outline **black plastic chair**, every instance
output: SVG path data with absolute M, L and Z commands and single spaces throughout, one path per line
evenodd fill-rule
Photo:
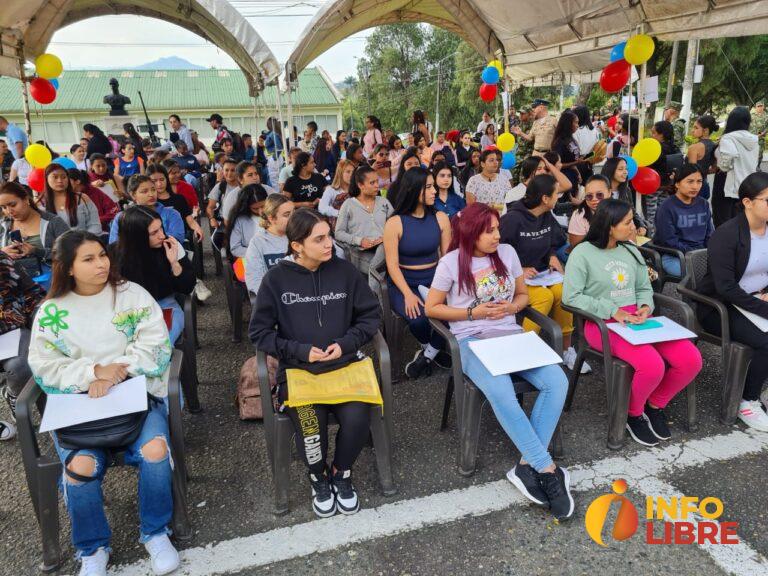
M 36 405 L 40 414 L 44 411 L 45 393 L 31 378 L 17 400 L 16 411 L 18 434 L 27 484 L 42 539 L 42 557 L 41 570 L 46 573 L 56 571 L 61 565 L 61 555 L 58 498 L 58 481 L 62 473 L 62 466 L 57 454 L 43 454 L 38 441 L 37 425 L 33 421 L 33 410 Z M 188 478 L 185 455 L 180 393 L 180 377 L 183 361 L 183 352 L 175 350 L 172 356 L 168 388 L 170 451 L 174 463 L 172 476 L 173 484 L 173 515 L 171 523 L 175 539 L 182 542 L 190 541 L 193 537 L 187 506 L 187 484 Z M 124 466 L 124 451 L 112 451 L 109 466 Z
M 246 285 L 237 279 L 232 265 L 226 257 L 222 249 L 222 259 L 226 268 L 223 273 L 225 286 L 225 293 L 229 315 L 232 326 L 232 343 L 240 343 L 242 340 L 243 324 L 243 307 L 248 299 Z
M 274 512 L 278 516 L 287 513 L 289 509 L 290 464 L 292 455 L 293 437 L 295 433 L 292 422 L 288 416 L 275 410 L 267 372 L 266 353 L 257 350 L 257 371 L 261 394 L 265 434 L 269 461 L 273 474 L 273 481 L 275 493 Z M 380 369 L 380 385 L 384 406 L 370 405 L 371 417 L 370 430 L 373 442 L 380 482 L 383 494 L 389 496 L 397 492 L 394 484 L 391 458 L 393 433 L 392 412 L 392 393 L 389 360 L 389 351 L 383 336 L 377 332 L 373 342 Z
M 701 294 L 698 290 L 706 273 L 708 265 L 708 254 L 706 248 L 685 253 L 687 276 L 678 284 L 677 289 L 684 299 L 698 307 L 703 306 L 716 310 L 720 320 L 721 334 L 717 335 L 706 331 L 694 316 L 694 330 L 701 340 L 717 345 L 721 348 L 721 399 L 720 422 L 730 425 L 736 422 L 739 406 L 744 390 L 747 373 L 754 351 L 751 347 L 734 341 L 730 338 L 729 313 L 727 306 L 717 299 Z
M 488 402 L 483 393 L 462 370 L 460 351 L 458 342 L 447 326 L 438 320 L 430 319 L 431 326 L 445 339 L 452 363 L 447 383 L 440 430 L 445 430 L 455 389 L 457 426 L 459 435 L 458 465 L 460 474 L 466 477 L 473 475 L 476 469 L 483 406 Z M 541 326 L 540 337 L 561 356 L 562 352 L 562 331 L 559 325 L 550 318 L 531 308 L 527 307 L 516 315 L 520 324 L 525 317 Z M 513 376 L 512 380 L 515 393 L 522 406 L 525 394 L 539 392 L 536 388 L 521 378 Z M 552 439 L 551 450 L 554 458 L 561 458 L 563 453 L 561 427 L 559 423 Z
M 579 336 L 576 362 L 569 378 L 569 390 L 564 411 L 570 411 L 580 376 L 581 368 L 587 357 L 603 362 L 608 411 L 607 447 L 616 451 L 624 446 L 625 434 L 632 380 L 634 373 L 633 368 L 626 362 L 613 356 L 609 342 L 610 331 L 605 320 L 583 310 L 569 306 L 563 305 L 563 309 L 573 314 Z M 658 293 L 653 293 L 656 312 L 663 308 L 667 308 L 682 317 L 682 324 L 694 332 L 695 317 L 693 310 L 683 302 Z M 694 431 L 697 426 L 695 381 L 686 386 L 687 402 L 687 430 Z M 603 352 L 588 345 L 584 332 L 585 321 L 593 322 L 600 330 Z
M 666 282 L 679 283 L 685 277 L 686 273 L 685 253 L 679 250 L 654 244 L 650 242 L 638 247 L 645 260 L 656 269 L 659 275 L 659 279 L 653 283 L 655 292 L 662 292 Z M 675 276 L 667 273 L 663 268 L 662 257 L 665 255 L 676 257 L 681 263 L 681 276 Z
M 404 318 L 396 314 L 392 311 L 388 293 L 386 262 L 382 262 L 377 266 L 370 268 L 370 277 L 374 279 L 377 285 L 376 293 L 382 310 L 383 328 L 386 341 L 392 356 L 392 382 L 399 382 L 404 368 L 402 349 L 405 331 L 408 325 Z
M 196 303 L 193 296 L 182 294 L 176 294 L 175 297 L 184 314 L 185 324 L 184 329 L 180 337 L 174 345 L 175 348 L 183 352 L 183 362 L 181 370 L 181 385 L 183 390 L 185 405 L 190 413 L 198 413 L 202 410 L 199 399 L 198 392 L 199 382 L 197 368 L 197 322 Z

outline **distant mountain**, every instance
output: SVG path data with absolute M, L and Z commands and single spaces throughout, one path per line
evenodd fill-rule
M 194 64 L 182 58 L 174 56 L 169 57 L 163 57 L 151 62 L 145 63 L 135 67 L 134 69 L 141 70 L 200 70 L 206 67 Z

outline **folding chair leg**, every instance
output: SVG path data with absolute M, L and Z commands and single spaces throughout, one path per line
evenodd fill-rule
M 570 412 L 577 387 L 580 374 L 581 366 L 583 363 L 584 357 L 583 353 L 578 353 L 575 365 L 568 378 L 568 390 L 564 406 L 564 412 Z
M 283 515 L 289 511 L 289 504 L 288 489 L 290 482 L 290 476 L 291 444 L 293 433 L 293 426 L 289 419 L 279 419 L 276 426 L 273 451 L 274 455 L 273 476 L 275 494 L 274 515 Z
M 386 496 L 390 496 L 397 493 L 394 483 L 392 470 L 391 449 L 391 439 L 387 432 L 385 422 L 380 407 L 377 406 L 371 409 L 371 422 L 370 429 L 373 440 L 374 447 L 382 493 Z
M 479 390 L 469 387 L 467 396 L 464 401 L 464 413 L 462 419 L 462 424 L 459 431 L 460 438 L 459 455 L 459 473 L 464 476 L 468 477 L 474 474 L 476 466 L 482 410 L 483 397 Z
M 562 433 L 562 421 L 560 421 L 557 426 L 553 435 L 551 443 L 550 449 L 553 459 L 558 460 L 564 458 L 564 453 Z
M 199 413 L 202 409 L 198 395 L 198 384 L 195 366 L 192 359 L 189 354 L 185 353 L 182 363 L 182 368 L 180 378 L 186 406 L 190 413 Z
M 188 504 L 186 490 L 186 471 L 183 466 L 175 465 L 173 472 L 173 508 L 172 525 L 174 538 L 182 542 L 187 542 L 191 540 L 193 536 L 189 519 L 188 510 Z
M 687 405 L 687 430 L 690 432 L 694 432 L 698 429 L 697 416 L 697 399 L 696 384 L 694 380 L 686 387 Z
M 240 286 L 236 284 L 233 284 L 232 289 L 232 314 L 233 330 L 232 343 L 239 343 L 242 341 L 243 321 L 243 292 Z
M 454 377 L 450 376 L 447 383 L 443 410 L 440 428 L 440 431 L 444 431 L 446 429 L 452 400 L 454 391 L 454 385 L 453 378 Z
M 62 473 L 62 468 L 59 460 L 41 459 L 38 468 L 38 488 L 36 497 L 38 502 L 39 515 L 38 520 L 41 533 L 43 556 L 41 568 L 42 572 L 53 572 L 59 568 L 61 561 L 61 550 L 59 540 L 59 531 L 58 492 L 57 483 Z
M 221 255 L 215 247 L 212 247 L 213 251 L 213 255 L 215 266 L 215 276 L 221 276 L 223 271 L 223 264 Z
M 721 393 L 721 404 L 720 421 L 724 424 L 731 425 L 736 422 L 739 404 L 742 398 L 747 374 L 753 353 L 752 349 L 736 343 L 732 343 L 728 352 L 727 370 L 724 375 L 724 381 Z
M 394 318 L 391 324 L 392 328 L 390 337 L 391 345 L 389 346 L 390 350 L 392 369 L 392 382 L 399 382 L 403 376 L 403 369 L 404 365 L 403 360 L 403 355 L 401 347 L 403 339 L 401 322 L 398 319 Z
M 606 382 L 608 399 L 608 439 L 607 444 L 610 449 L 617 450 L 622 448 L 625 441 L 629 399 L 633 372 L 632 368 L 627 365 L 614 363 L 611 373 L 611 382 Z

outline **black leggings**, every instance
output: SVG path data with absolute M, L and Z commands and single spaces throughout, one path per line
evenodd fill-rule
M 370 415 L 370 405 L 362 402 L 349 402 L 340 404 L 315 404 L 294 408 L 284 408 L 293 423 L 296 434 L 297 450 L 304 460 L 310 472 L 319 476 L 326 470 L 328 446 L 328 415 L 333 412 L 339 425 L 336 437 L 336 446 L 333 464 L 337 470 L 350 470 L 369 437 Z
M 768 377 L 768 333 L 763 332 L 759 329 L 748 319 L 732 306 L 728 305 L 730 334 L 732 340 L 753 348 L 754 352 L 746 377 L 743 399 L 751 401 L 758 400 L 764 383 Z M 699 316 L 702 326 L 709 332 L 720 335 L 720 316 L 714 311 Z

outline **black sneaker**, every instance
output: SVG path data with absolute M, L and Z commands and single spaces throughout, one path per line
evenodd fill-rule
M 541 473 L 538 475 L 543 490 L 549 502 L 550 509 L 555 518 L 560 521 L 565 520 L 571 517 L 574 511 L 575 505 L 570 490 L 570 479 L 568 471 L 564 468 L 556 467 L 555 471 L 551 473 Z
M 662 408 L 652 408 L 650 405 L 646 404 L 645 413 L 650 429 L 654 436 L 660 440 L 669 440 L 672 436 L 668 426 L 666 416 Z
M 548 505 L 548 501 L 547 496 L 541 486 L 538 473 L 528 464 L 518 464 L 506 473 L 507 478 L 526 498 L 539 505 Z
M 17 397 L 12 394 L 7 384 L 0 389 L 0 393 L 7 403 L 10 409 L 12 417 L 14 422 L 16 421 L 16 407 Z
M 413 358 L 405 367 L 405 374 L 412 379 L 416 379 L 425 374 L 429 376 L 431 373 L 431 361 L 424 354 L 423 350 L 419 349 L 416 353 Z
M 628 416 L 627 421 L 626 428 L 629 432 L 632 438 L 637 442 L 643 445 L 651 447 L 657 445 L 658 441 L 651 428 L 645 414 L 638 416 Z
M 446 351 L 440 350 L 432 361 L 436 365 L 440 368 L 445 369 L 450 369 L 452 366 L 452 360 L 451 356 Z
M 336 511 L 336 503 L 334 495 L 328 475 L 325 473 L 319 476 L 310 472 L 309 477 L 312 489 L 313 503 L 313 509 L 316 515 L 321 518 L 329 517 L 334 515 Z
M 350 470 L 342 471 L 338 470 L 333 474 L 332 481 L 332 488 L 335 495 L 336 503 L 336 510 L 342 514 L 348 515 L 355 514 L 360 509 L 357 493 L 352 483 Z

